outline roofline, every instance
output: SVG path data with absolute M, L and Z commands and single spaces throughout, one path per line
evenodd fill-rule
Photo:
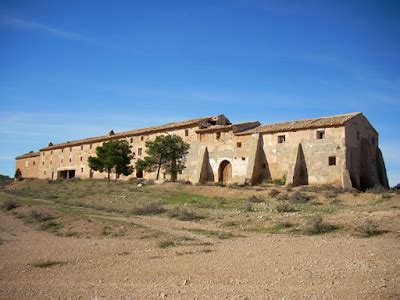
M 236 123 L 238 124 L 222 125 L 218 126 L 218 125 L 196 130 L 196 133 L 203 133 L 219 131 L 228 131 L 232 129 L 236 135 L 235 128 L 236 127 L 244 125 L 248 125 L 253 126 L 254 124 L 254 127 L 246 129 L 245 129 L 242 131 L 253 129 L 261 125 L 262 124 L 258 121 L 248 121 L 250 122 Z
M 40 152 L 35 152 L 31 153 L 28 153 L 15 157 L 16 160 L 19 159 L 34 157 L 40 156 Z
M 78 140 L 73 141 L 64 143 L 56 144 L 51 146 L 45 147 L 40 149 L 40 151 L 45 151 L 83 145 L 86 144 L 112 140 L 125 138 L 128 137 L 139 136 L 145 134 L 150 134 L 152 133 L 166 131 L 170 129 L 178 129 L 190 127 L 194 125 L 199 125 L 206 120 L 208 120 L 218 116 L 208 116 L 210 117 L 205 117 L 193 119 L 185 121 L 181 121 L 169 123 L 162 125 L 157 126 L 153 126 L 126 131 L 107 136 L 107 135 L 100 136 Z
M 269 133 L 274 134 L 272 133 L 287 132 L 292 132 L 310 129 L 329 128 L 341 127 L 347 125 L 345 124 L 354 118 L 354 117 L 359 116 L 363 116 L 362 112 L 353 112 L 355 113 L 342 114 L 331 116 L 322 117 L 316 118 L 312 118 L 295 120 L 282 122 L 268 124 L 264 124 L 259 127 L 266 126 L 270 126 L 294 122 L 299 122 L 307 120 L 313 120 L 330 118 L 344 116 L 349 115 L 353 115 L 352 117 L 341 123 L 329 125 L 320 126 L 312 125 L 306 126 L 302 128 L 296 128 L 284 130 L 269 130 L 254 132 L 252 131 L 258 128 L 251 129 L 243 132 L 237 133 L 237 135 L 249 135 L 257 133 Z M 371 126 L 373 129 L 372 125 Z

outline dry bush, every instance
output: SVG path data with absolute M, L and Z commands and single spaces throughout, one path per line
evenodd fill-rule
M 288 184 L 286 187 L 286 191 L 289 192 L 291 192 L 293 189 L 293 184 Z
M 334 225 L 324 222 L 322 217 L 320 216 L 314 216 L 308 220 L 304 228 L 304 232 L 305 234 L 314 235 L 318 234 L 327 233 L 338 229 L 339 227 L 335 225 Z
M 156 201 L 157 202 L 153 202 L 147 203 L 141 206 L 134 209 L 133 212 L 134 214 L 139 215 L 151 215 L 164 213 L 166 210 L 160 202 Z
M 269 197 L 274 198 L 278 196 L 278 195 L 282 193 L 280 191 L 276 189 L 272 189 L 272 191 L 271 189 L 268 195 Z
M 297 210 L 289 203 L 285 201 L 285 202 L 278 203 L 275 207 L 275 209 L 278 213 L 289 212 L 293 212 Z
M 10 199 L 11 200 L 7 200 L 2 203 L 1 208 L 6 211 L 9 211 L 18 207 L 19 206 L 15 201 Z
M 254 204 L 248 201 L 246 201 L 243 207 L 243 208 L 245 211 L 250 212 L 254 211 L 253 205 Z
M 46 222 L 54 219 L 55 217 L 45 212 L 36 210 L 33 210 L 29 213 L 31 214 L 27 217 L 32 221 L 39 222 Z
M 265 201 L 265 200 L 254 195 L 250 197 L 249 197 L 247 201 L 251 203 L 264 203 Z
M 355 230 L 355 235 L 361 237 L 368 237 L 380 235 L 387 232 L 388 231 L 380 230 L 379 230 L 377 225 L 376 224 L 369 220 L 367 220 L 362 224 L 356 227 Z
M 309 202 L 312 198 L 311 196 L 307 195 L 304 193 L 297 191 L 290 195 L 289 200 L 290 202 L 296 204 L 300 204 Z
M 386 193 L 387 191 L 387 189 L 380 185 L 377 185 L 372 188 L 367 189 L 366 192 L 368 193 L 379 194 Z
M 289 194 L 287 193 L 279 193 L 281 194 L 277 195 L 276 199 L 280 201 L 285 201 L 289 200 Z
M 186 221 L 190 221 L 202 219 L 204 218 L 204 216 L 197 214 L 195 211 L 184 208 L 177 206 L 175 208 L 168 212 L 169 217 L 179 219 L 177 220 Z

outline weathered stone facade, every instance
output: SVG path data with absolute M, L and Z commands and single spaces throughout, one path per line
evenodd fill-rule
M 84 178 L 105 178 L 107 174 L 91 171 L 87 163 L 88 156 L 94 156 L 96 147 L 109 140 L 116 139 L 126 139 L 131 146 L 134 154 L 133 165 L 137 159 L 145 156 L 145 142 L 163 134 L 175 134 L 181 136 L 184 141 L 191 145 L 187 158 L 186 169 L 178 176 L 178 180 L 187 180 L 193 183 L 217 182 L 246 184 L 258 184 L 263 181 L 286 178 L 286 183 L 295 185 L 312 184 L 332 184 L 344 187 L 368 188 L 377 185 L 388 186 L 385 167 L 381 151 L 378 146 L 378 133 L 361 113 L 352 113 L 343 115 L 264 125 L 257 122 L 250 122 L 232 125 L 227 118 L 222 115 L 172 123 L 161 126 L 140 129 L 97 137 L 48 146 L 35 153 L 31 152 L 16 158 L 16 167 L 20 169 L 23 177 L 54 179 L 75 177 Z M 156 175 L 152 172 L 141 174 L 134 173 L 121 179 L 143 176 L 148 179 L 154 179 Z M 168 179 L 168 174 L 161 173 L 162 178 Z

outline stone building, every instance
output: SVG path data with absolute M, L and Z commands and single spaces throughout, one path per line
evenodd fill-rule
M 361 112 L 341 115 L 264 125 L 256 121 L 237 124 L 233 124 L 223 115 L 194 119 L 186 121 L 116 133 L 112 131 L 107 135 L 83 139 L 54 145 L 50 144 L 36 152 L 32 152 L 16 157 L 16 167 L 20 169 L 24 178 L 58 179 L 75 177 L 84 178 L 106 178 L 106 174 L 92 171 L 87 164 L 88 156 L 95 156 L 95 149 L 105 141 L 124 138 L 131 145 L 134 156 L 132 166 L 136 160 L 145 156 L 145 142 L 163 134 L 173 134 L 181 136 L 184 141 L 191 145 L 187 156 L 186 169 L 177 175 L 179 180 L 187 180 L 193 183 L 219 182 L 243 184 L 248 183 L 254 185 L 264 181 L 286 178 L 286 184 L 300 185 L 313 184 L 333 184 L 347 188 L 354 187 L 363 189 L 377 185 L 388 187 L 388 182 L 383 157 L 378 145 L 378 133 Z M 155 179 L 155 172 L 146 173 L 134 172 L 131 176 L 121 178 L 140 177 Z M 168 179 L 168 174 L 162 173 L 163 178 Z

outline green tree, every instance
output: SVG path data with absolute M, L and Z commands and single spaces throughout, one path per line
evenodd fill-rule
M 22 174 L 19 168 L 17 168 L 15 172 L 14 178 L 17 180 L 21 180 L 22 178 Z
M 185 168 L 186 156 L 190 147 L 190 145 L 184 142 L 181 137 L 174 135 L 157 136 L 154 141 L 147 141 L 146 144 L 147 149 L 146 152 L 147 156 L 142 159 L 138 159 L 135 166 L 137 170 L 142 171 L 144 170 L 149 171 L 157 171 L 157 181 L 159 178 L 159 174 L 162 166 L 168 174 L 171 174 L 171 180 L 174 181 L 177 179 L 177 174 Z
M 110 180 L 110 173 L 116 173 L 118 178 L 120 174 L 127 175 L 131 174 L 133 170 L 130 164 L 132 157 L 132 153 L 130 149 L 128 142 L 124 140 L 111 140 L 96 148 L 96 153 L 97 157 L 89 156 L 88 161 L 89 167 L 93 170 L 101 172 L 107 172 L 109 182 Z

